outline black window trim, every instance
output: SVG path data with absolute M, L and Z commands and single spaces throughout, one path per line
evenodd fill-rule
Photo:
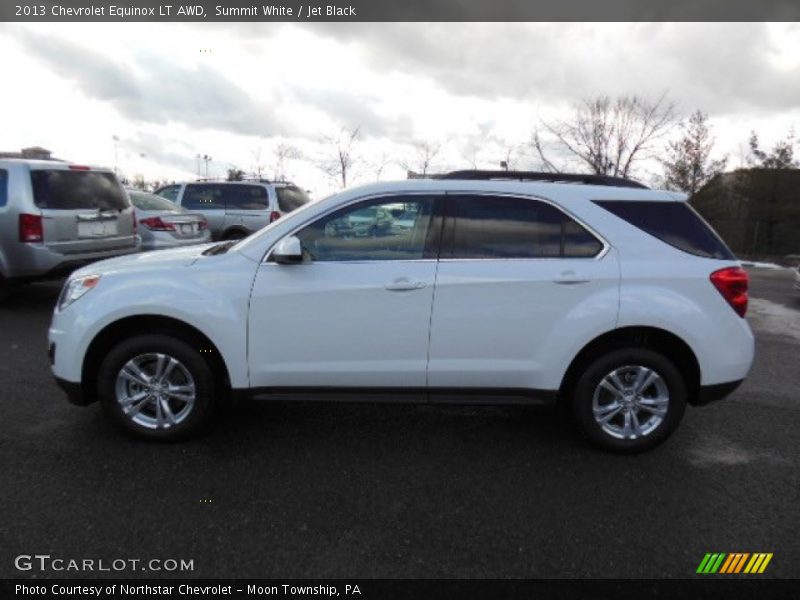
M 509 192 L 493 192 L 484 190 L 476 191 L 447 191 L 444 195 L 448 198 L 445 202 L 443 231 L 440 240 L 440 261 L 449 262 L 498 261 L 587 260 L 597 261 L 602 260 L 611 249 L 611 244 L 593 228 L 561 205 L 549 199 L 540 196 Z M 578 257 L 551 256 L 547 257 L 499 257 L 467 258 L 441 257 L 442 250 L 446 243 L 454 244 L 452 237 L 454 230 L 451 224 L 454 217 L 452 209 L 453 203 L 453 198 L 460 196 L 477 196 L 504 197 L 516 199 L 539 201 L 551 206 L 577 223 L 600 242 L 602 247 L 598 253 L 592 256 Z M 564 225 L 562 220 L 562 234 Z
M 444 221 L 443 214 L 446 194 L 443 190 L 414 191 L 402 191 L 396 190 L 388 192 L 378 192 L 352 199 L 343 204 L 332 207 L 319 214 L 312 216 L 285 234 L 281 235 L 269 248 L 262 259 L 261 264 L 282 266 L 272 260 L 273 249 L 284 239 L 294 235 L 302 229 L 333 213 L 356 204 L 384 198 L 417 196 L 430 197 L 433 202 L 431 217 L 431 225 L 423 250 L 423 255 L 430 252 L 436 256 L 415 259 L 381 260 L 337 261 L 324 261 L 324 263 L 306 263 L 311 264 L 384 264 L 388 262 L 396 263 L 403 262 L 409 263 L 430 262 L 438 261 L 441 250 Z M 435 253 L 431 250 L 435 244 Z M 438 239 L 431 240 L 432 236 Z

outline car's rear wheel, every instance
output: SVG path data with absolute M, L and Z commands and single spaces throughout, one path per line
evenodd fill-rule
M 228 241 L 244 239 L 248 234 L 241 230 L 232 230 L 225 233 L 222 238 L 224 241 Z
M 126 430 L 145 437 L 166 440 L 183 439 L 195 433 L 208 423 L 214 411 L 216 386 L 213 371 L 197 350 L 183 340 L 163 335 L 140 335 L 125 340 L 111 350 L 101 364 L 98 375 L 98 392 L 101 403 L 109 415 Z
M 582 431 L 592 443 L 607 450 L 632 453 L 648 450 L 666 440 L 679 424 L 685 410 L 686 400 L 686 385 L 682 376 L 673 363 L 660 353 L 645 348 L 627 348 L 613 351 L 591 362 L 575 384 L 573 400 L 573 412 Z

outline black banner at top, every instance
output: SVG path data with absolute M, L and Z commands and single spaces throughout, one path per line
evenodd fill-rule
M 174 0 L 4 0 L 0 5 L 0 21 L 53 22 L 278 22 L 328 21 L 357 22 L 405 21 L 428 22 L 458 21 L 466 22 L 537 21 L 566 22 L 573 21 L 609 22 L 618 21 L 670 21 L 685 22 L 708 21 L 800 21 L 800 0 L 348 0 L 300 0 L 265 2 L 258 0 L 227 2 L 216 0 L 188 0 L 184 3 Z

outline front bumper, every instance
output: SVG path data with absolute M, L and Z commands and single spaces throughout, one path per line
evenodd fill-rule
M 69 403 L 80 406 L 85 406 L 91 403 L 83 392 L 82 387 L 80 383 L 72 382 L 56 377 L 55 378 L 57 385 L 66 393 Z

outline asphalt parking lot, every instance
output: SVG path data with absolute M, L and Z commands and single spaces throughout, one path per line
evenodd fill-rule
M 750 377 L 731 398 L 707 407 L 688 410 L 681 427 L 666 444 L 648 454 L 630 457 L 603 454 L 588 447 L 556 411 L 528 408 L 246 402 L 221 417 L 219 425 L 201 440 L 171 445 L 140 442 L 121 435 L 101 414 L 99 407 L 71 407 L 50 377 L 44 340 L 58 284 L 32 285 L 0 309 L 1 386 L 0 462 L 3 472 L 0 500 L 0 577 L 81 576 L 77 573 L 19 572 L 13 558 L 21 554 L 48 554 L 69 559 L 172 558 L 194 560 L 193 577 L 425 577 L 515 578 L 536 577 L 691 577 L 706 552 L 774 552 L 766 577 L 799 577 L 800 561 L 800 294 L 792 290 L 790 270 L 752 270 L 750 321 L 757 335 L 757 360 Z M 125 571 L 116 576 L 160 575 Z

